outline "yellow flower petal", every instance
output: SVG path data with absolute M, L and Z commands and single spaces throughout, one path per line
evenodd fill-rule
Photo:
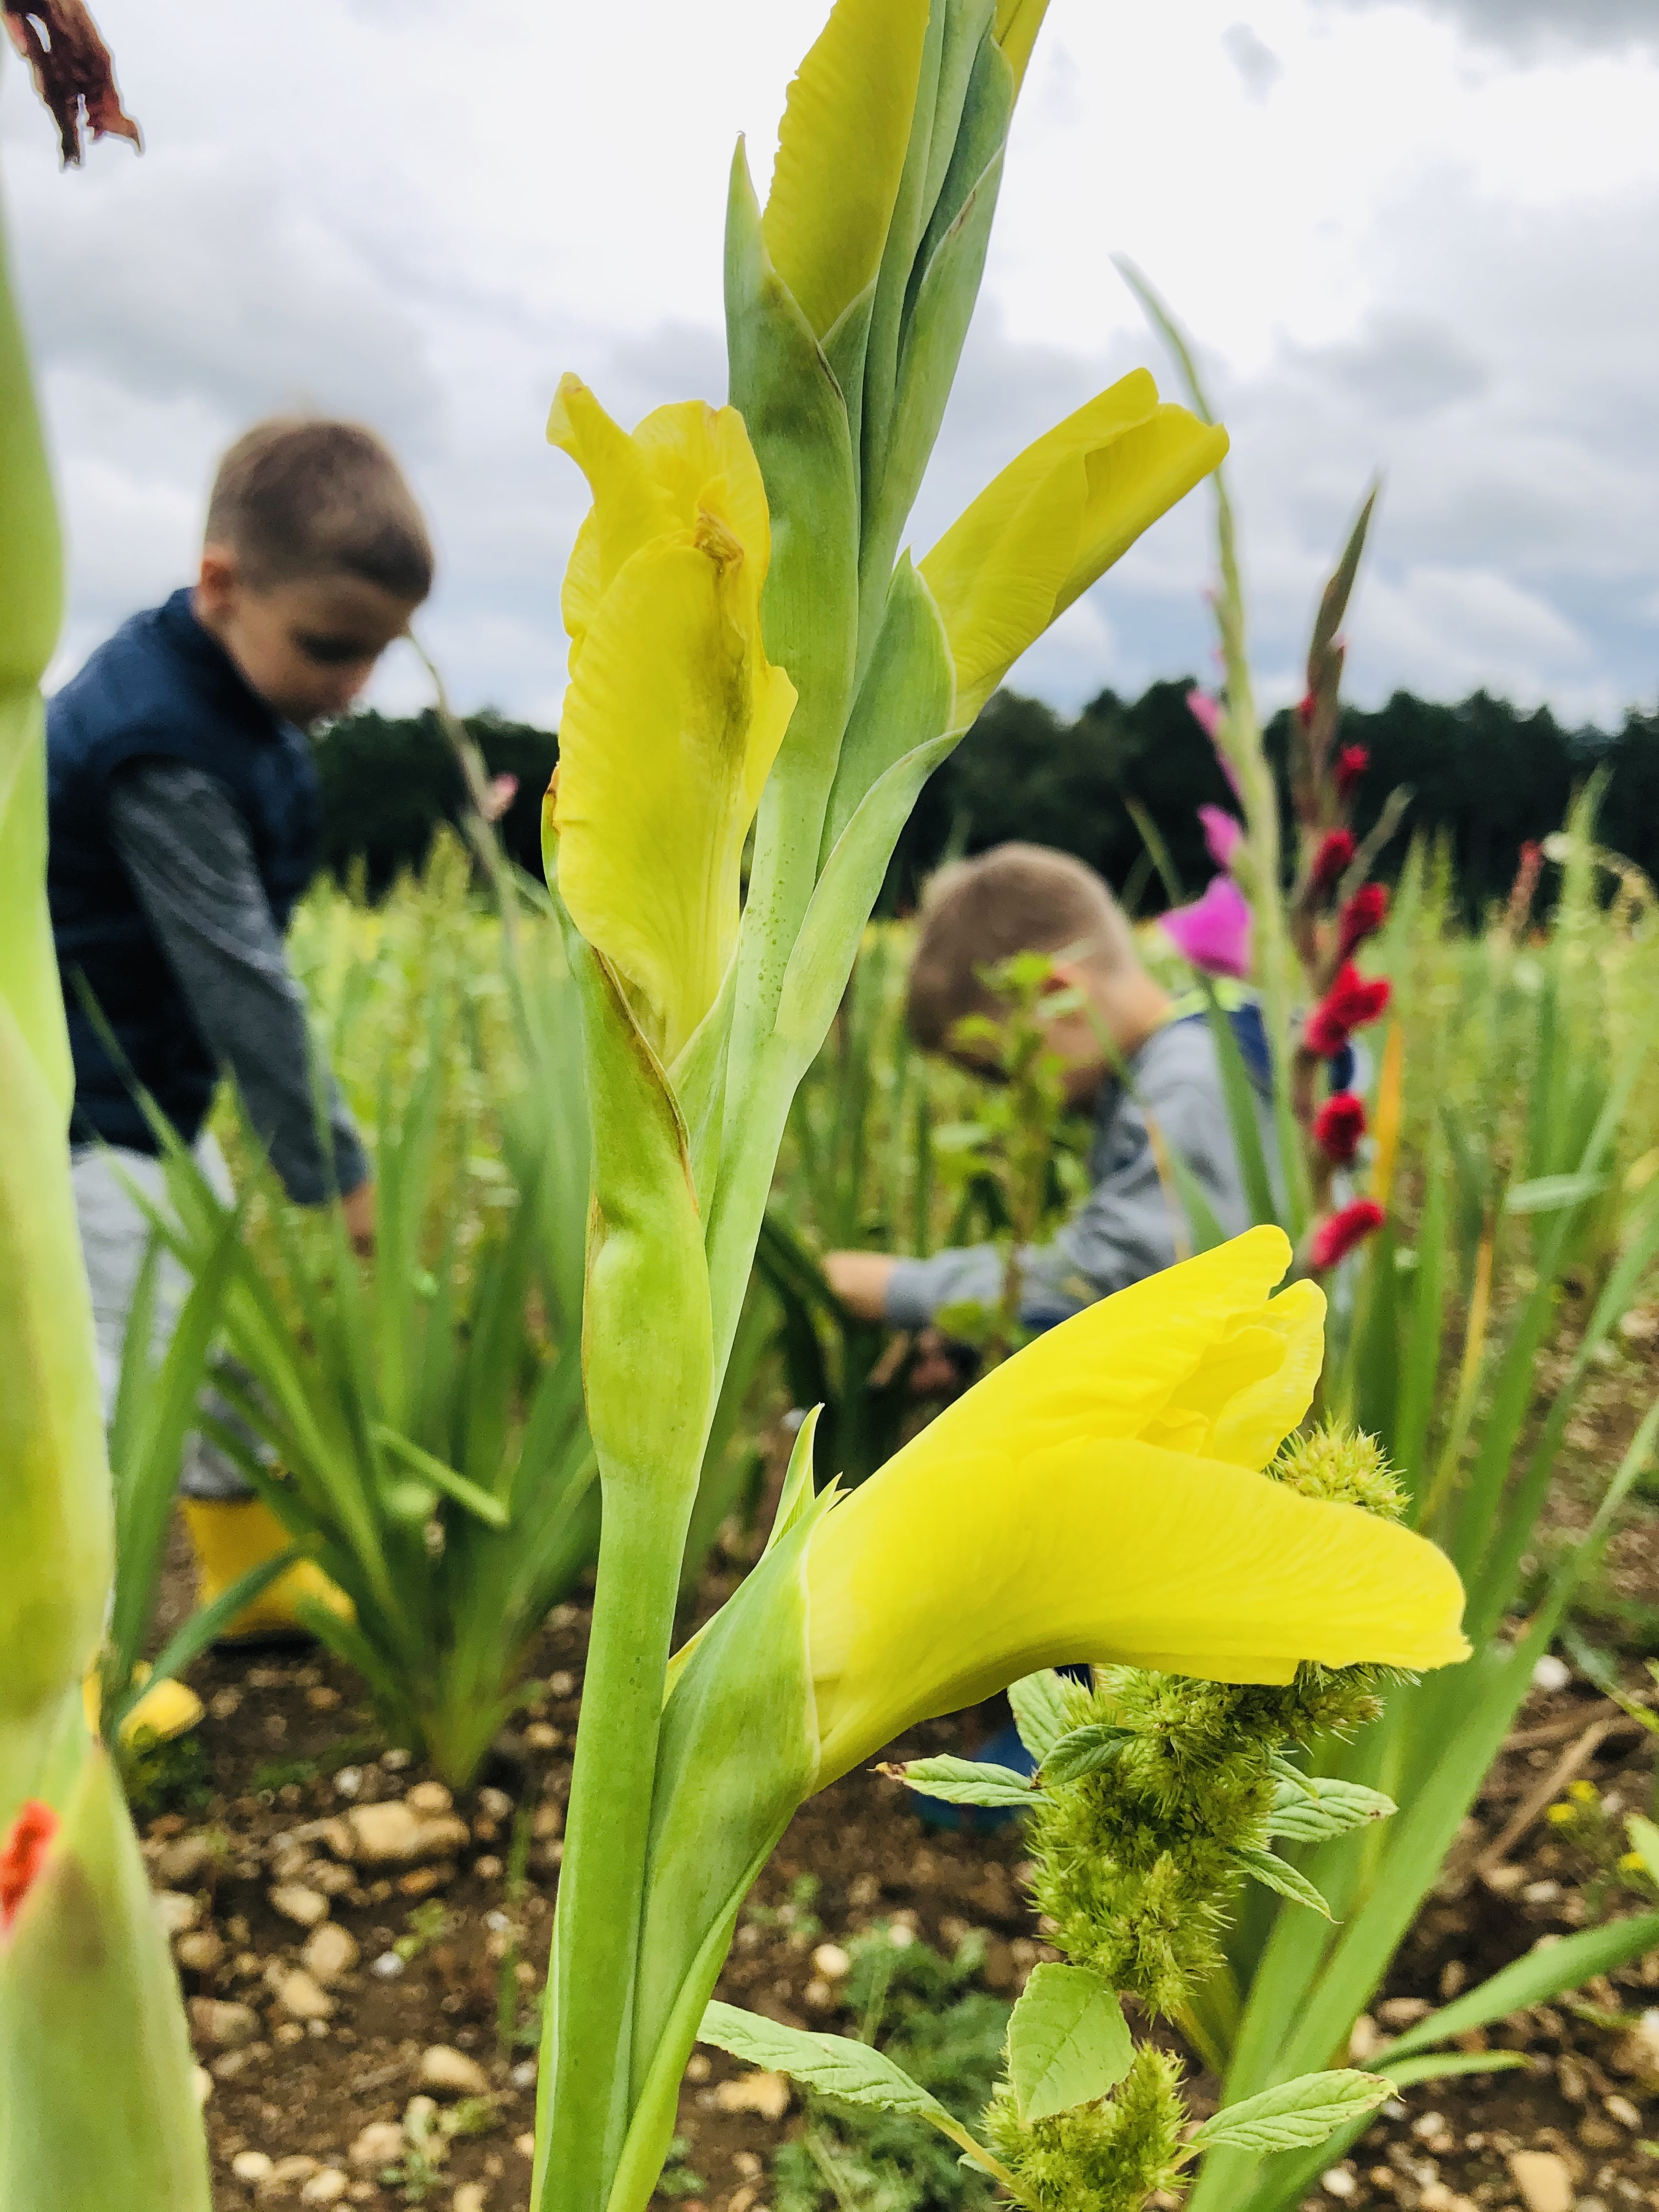
M 771 262 L 821 338 L 873 279 L 880 264 L 908 149 L 929 11 L 928 0 L 840 0 L 789 88 L 763 230 Z
M 1262 1316 L 1263 1326 L 1279 1334 L 1282 1347 L 1280 1358 L 1260 1382 L 1237 1391 L 1225 1405 L 1214 1409 L 1205 1455 L 1251 1468 L 1263 1468 L 1307 1415 L 1323 1364 L 1326 1297 L 1318 1285 L 1304 1279 L 1270 1300 Z
M 1422 1538 L 1352 1507 L 1311 1502 L 1259 1474 L 1124 1438 L 1066 1442 L 1013 1460 L 988 1450 L 906 1468 L 904 1454 L 827 1516 L 813 1537 L 808 1565 L 811 1650 L 823 1751 L 820 1787 L 918 1720 L 972 1704 L 1037 1667 L 1069 1661 L 1118 1662 L 1238 1682 L 1288 1682 L 1300 1661 L 1436 1668 L 1468 1656 L 1459 1629 L 1462 1588 L 1448 1560 Z
M 915 1460 L 950 1462 L 955 1454 L 985 1449 L 1024 1453 L 1073 1437 L 1126 1437 L 1145 1434 L 1183 1390 L 1202 1393 L 1194 1380 L 1209 1355 L 1243 1322 L 1261 1322 L 1282 1300 L 1269 1304 L 1269 1293 L 1290 1264 L 1291 1248 L 1283 1231 L 1271 1225 L 1257 1228 L 1097 1303 L 1042 1335 L 983 1378 L 902 1449 L 888 1468 Z M 1194 1395 L 1194 1419 L 1213 1427 L 1225 1407 L 1214 1394 L 1206 1401 Z
M 957 723 L 970 721 L 1016 658 L 1155 520 L 1219 461 L 1227 448 L 1225 434 L 1174 406 L 1160 405 L 1151 374 L 1137 370 L 1092 399 L 1025 450 L 981 494 L 919 566 L 941 610 L 957 672 Z
M 716 997 L 737 938 L 742 843 L 795 701 L 787 677 L 765 662 L 756 629 L 736 619 L 752 592 L 741 574 L 743 548 L 715 523 L 648 544 L 625 562 L 597 606 L 566 698 L 556 810 L 559 890 L 581 933 L 611 959 L 629 985 L 643 1026 L 665 1062 L 671 1061 Z
M 1048 0 L 999 0 L 993 34 L 1013 71 L 1016 91 L 1021 87 L 1035 43 L 1047 10 Z

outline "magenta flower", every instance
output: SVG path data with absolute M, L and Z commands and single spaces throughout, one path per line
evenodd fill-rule
M 1211 858 L 1218 868 L 1228 871 L 1243 837 L 1243 827 L 1237 818 L 1219 807 L 1206 804 L 1197 808 L 1198 817 L 1203 826 L 1206 849 Z
M 1215 876 L 1197 902 L 1167 912 L 1159 918 L 1159 926 L 1192 966 L 1209 974 L 1242 979 L 1249 975 L 1252 921 L 1250 906 L 1230 875 Z
M 1212 744 L 1217 735 L 1224 711 L 1222 703 L 1217 697 L 1195 687 L 1186 695 L 1186 704 Z

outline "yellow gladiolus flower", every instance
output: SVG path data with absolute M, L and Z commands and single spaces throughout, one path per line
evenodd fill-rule
M 1017 92 L 1020 88 L 1046 11 L 1048 0 L 999 0 L 993 33 L 1013 73 Z
M 1232 1682 L 1288 1683 L 1300 1662 L 1432 1668 L 1465 1658 L 1460 1581 L 1445 1556 L 1419 1535 L 1351 1505 L 1312 1501 L 1258 1472 L 1305 1413 L 1322 1359 L 1324 1298 L 1306 1282 L 1269 1299 L 1291 1255 L 1282 1231 L 1261 1228 L 1089 1308 L 994 1370 L 817 1525 L 805 1568 L 823 1787 L 918 1719 L 962 1708 L 1039 1667 L 1066 1660 L 1122 1662 Z
M 873 282 L 879 268 L 908 146 L 929 9 L 928 0 L 840 0 L 789 88 L 763 228 L 768 255 L 820 339 Z
M 796 699 L 793 684 L 764 656 L 759 610 L 771 546 L 764 485 L 739 414 L 694 401 L 656 410 L 630 435 L 612 421 L 579 380 L 564 378 L 554 405 L 548 435 L 580 465 L 594 494 L 566 576 L 562 605 L 572 646 L 550 827 L 556 836 L 558 889 L 579 930 L 620 974 L 643 1030 L 668 1064 L 715 1000 L 737 942 L 741 848 Z
M 956 726 L 970 723 L 1016 659 L 1153 523 L 1217 465 L 1227 452 L 1227 434 L 1176 405 L 1161 404 L 1151 374 L 1139 369 L 1107 389 L 1026 449 L 982 492 L 919 566 L 942 614 L 957 672 Z

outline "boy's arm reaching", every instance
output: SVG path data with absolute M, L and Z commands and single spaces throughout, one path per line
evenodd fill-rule
M 319 1141 L 310 1071 L 311 1045 L 305 1008 L 256 868 L 246 826 L 225 789 L 216 779 L 185 763 L 156 759 L 138 763 L 111 782 L 108 802 L 110 835 L 205 1041 L 238 1084 L 246 1110 L 287 1192 L 298 1204 L 316 1205 L 343 1193 L 366 1220 L 370 1168 L 354 1123 L 331 1074 L 325 1091 L 332 1160 Z

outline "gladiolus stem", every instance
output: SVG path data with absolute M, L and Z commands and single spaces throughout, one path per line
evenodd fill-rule
M 606 1496 L 584 1691 L 583 1725 L 578 1733 L 559 1899 L 559 1925 L 580 1933 L 580 1944 L 556 1938 L 544 2051 L 544 2096 L 551 2100 L 532 2195 L 539 2212 L 571 2212 L 605 2203 L 629 2119 L 632 2013 L 659 1731 L 691 1490 L 682 1483 L 685 1512 L 665 1511 L 667 1488 L 658 1501 Z

